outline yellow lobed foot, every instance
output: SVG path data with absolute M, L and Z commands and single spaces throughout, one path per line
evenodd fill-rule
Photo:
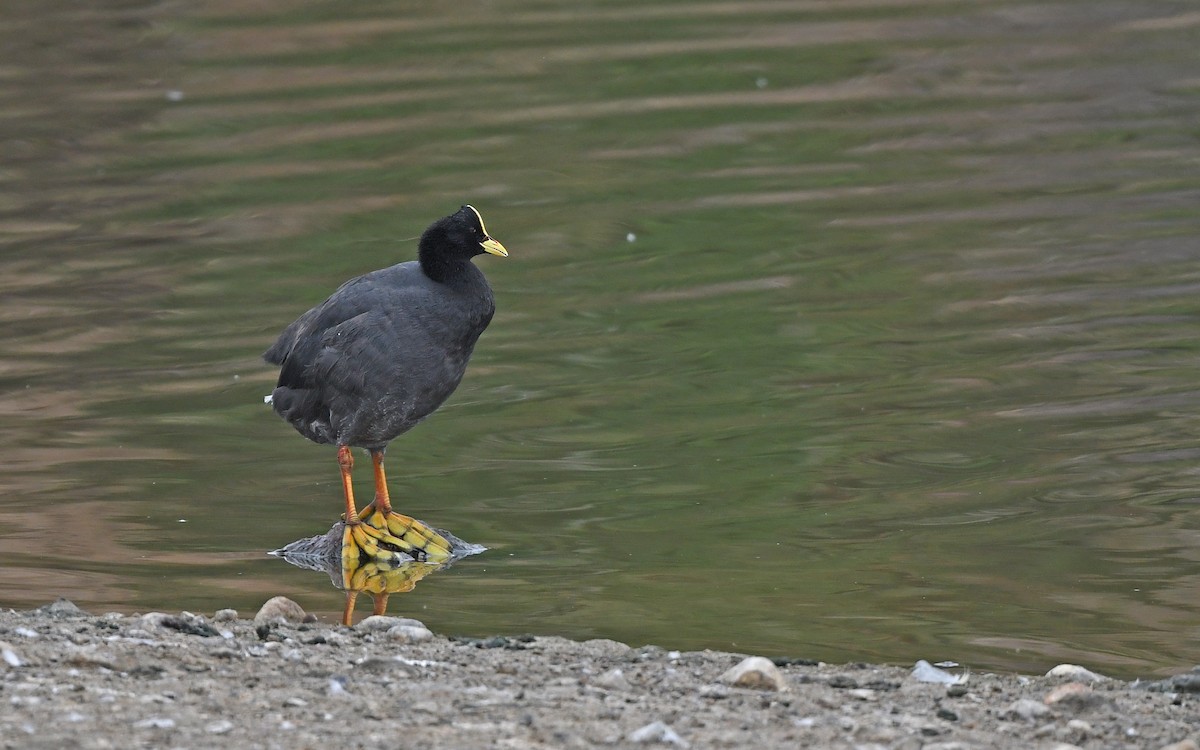
M 353 612 L 358 593 L 366 591 L 374 600 L 374 614 L 385 614 L 389 595 L 410 592 L 420 580 L 441 567 L 443 563 L 419 562 L 407 557 L 400 559 L 394 556 L 390 559 L 364 557 L 352 527 L 347 527 L 343 537 L 343 553 L 342 582 L 347 597 L 342 620 L 347 627 L 352 624 Z
M 416 562 L 407 562 L 396 565 L 384 562 L 371 561 L 364 563 L 350 573 L 348 590 L 359 592 L 364 591 L 374 595 L 384 594 L 405 593 L 411 591 L 420 580 L 441 566 L 436 564 Z
M 394 551 L 403 552 L 421 562 L 440 563 L 447 561 L 451 556 L 451 543 L 436 531 L 422 522 L 407 516 L 393 512 L 384 514 L 372 508 L 356 528 L 361 530 L 355 533 L 355 540 L 368 558 L 386 560 L 395 559 Z M 366 537 L 366 542 L 359 542 L 360 537 Z

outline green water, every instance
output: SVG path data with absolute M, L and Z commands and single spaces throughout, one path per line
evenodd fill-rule
M 452 401 L 388 451 L 393 499 L 399 509 L 490 548 L 394 599 L 390 608 L 449 634 L 536 633 L 838 660 L 956 660 L 974 668 L 1042 670 L 1066 660 L 1125 676 L 1171 673 L 1200 662 L 1200 398 L 1196 297 L 1200 289 L 1200 81 L 1194 70 L 1200 23 L 1189 2 L 619 2 L 570 7 L 522 0 L 430 8 L 383 2 L 212 2 L 202 10 L 116 1 L 103 10 L 30 0 L 13 3 L 0 34 L 7 59 L 0 69 L 0 308 L 5 354 L 0 361 L 0 605 L 27 607 L 61 594 L 94 611 L 253 609 L 279 593 L 332 620 L 343 602 L 324 576 L 291 568 L 262 552 L 328 529 L 342 507 L 332 449 L 307 443 L 261 404 L 276 375 L 257 358 L 283 326 L 352 275 L 414 257 L 416 237 L 431 220 L 472 202 L 512 257 L 477 259 L 496 291 L 498 311 Z

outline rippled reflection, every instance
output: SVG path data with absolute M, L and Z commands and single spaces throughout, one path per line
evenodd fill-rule
M 298 567 L 326 573 L 335 587 L 345 592 L 346 601 L 342 617 L 343 624 L 350 626 L 358 594 L 365 592 L 373 598 L 373 615 L 386 614 L 390 594 L 411 592 L 418 582 L 435 571 L 448 567 L 461 558 L 482 553 L 487 548 L 466 542 L 441 529 L 432 529 L 418 520 L 409 525 L 418 527 L 427 537 L 435 535 L 448 542 L 448 554 L 434 561 L 422 554 L 420 559 L 399 549 L 389 549 L 369 555 L 354 543 L 344 522 L 337 522 L 326 534 L 297 540 L 269 553 Z

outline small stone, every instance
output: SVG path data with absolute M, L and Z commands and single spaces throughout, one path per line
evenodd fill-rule
M 296 623 L 304 622 L 307 615 L 300 605 L 287 597 L 277 596 L 265 602 L 255 616 L 253 621 L 255 625 L 262 625 Z
M 855 688 L 847 691 L 847 695 L 861 701 L 868 702 L 877 700 L 877 693 L 875 690 L 867 688 Z
M 633 649 L 626 644 L 608 639 L 590 639 L 583 642 L 590 652 L 602 657 L 609 658 L 627 658 Z
M 303 699 L 296 697 L 292 697 L 284 700 L 284 707 L 303 708 L 308 706 L 308 702 Z
M 434 637 L 432 632 L 423 626 L 402 625 L 394 625 L 386 631 L 386 637 L 390 640 L 407 644 L 416 643 L 430 640 Z
M 219 637 L 220 633 L 205 621 L 204 618 L 188 612 L 184 612 L 177 616 L 167 616 L 160 619 L 159 625 L 185 634 L 206 637 Z
M 208 723 L 205 727 L 205 732 L 212 734 L 224 734 L 230 732 L 234 728 L 234 724 L 230 721 L 226 720 L 219 720 Z
M 612 690 L 630 690 L 632 687 L 620 668 L 612 668 L 601 674 L 592 680 L 592 684 L 601 687 Z
M 61 617 L 65 618 L 86 616 L 87 614 L 71 601 L 65 598 L 59 598 L 54 602 L 39 608 L 40 612 L 56 617 Z
M 1072 719 L 1067 722 L 1066 728 L 1069 732 L 1074 734 L 1074 739 L 1078 740 L 1082 740 L 1086 739 L 1093 734 L 1093 728 L 1089 722 L 1078 719 Z
M 170 718 L 158 717 L 153 717 L 134 722 L 133 727 L 136 729 L 174 729 L 176 725 L 176 721 Z
M 727 685 L 719 684 L 709 684 L 700 688 L 699 693 L 700 697 L 718 700 L 728 698 L 730 694 L 730 690 Z
M 1001 718 L 1010 719 L 1021 719 L 1027 721 L 1033 721 L 1048 716 L 1051 712 L 1049 708 L 1044 704 L 1030 699 L 1021 699 L 1016 701 L 1001 713 Z
M 214 613 L 213 620 L 215 622 L 230 622 L 238 620 L 238 614 L 237 610 L 229 608 L 218 610 Z
M 1164 692 L 1200 693 L 1200 671 L 1193 670 L 1192 672 L 1175 675 L 1165 680 L 1149 685 L 1148 689 L 1153 691 Z
M 417 620 L 409 618 L 405 618 L 382 615 L 372 615 L 363 619 L 353 628 L 357 631 L 366 632 L 385 632 L 394 627 L 401 626 L 417 627 L 427 629 L 424 624 Z
M 1060 664 L 1048 671 L 1046 675 L 1048 677 L 1064 678 L 1074 681 L 1083 681 L 1096 682 L 1110 679 L 1109 678 L 1091 671 L 1081 666 L 1070 664 Z
M 953 698 L 963 697 L 967 695 L 969 691 L 967 685 L 959 683 L 961 684 L 954 684 L 947 686 L 946 695 Z
M 149 627 L 156 628 L 161 626 L 164 620 L 172 616 L 163 612 L 154 611 L 143 614 L 140 618 L 143 624 Z
M 782 674 L 772 661 L 763 657 L 749 657 L 725 672 L 718 678 L 721 682 L 738 687 L 766 690 L 782 691 L 786 689 L 786 683 Z
M 1088 710 L 1096 708 L 1108 702 L 1106 697 L 1094 691 L 1088 686 L 1078 682 L 1069 682 L 1056 687 L 1046 694 L 1043 701 L 1047 706 L 1054 706 L 1076 711 Z
M 629 733 L 628 738 L 630 742 L 645 743 L 658 743 L 675 745 L 682 748 L 687 748 L 691 745 L 662 721 L 656 721 Z
M 15 668 L 23 666 L 23 661 L 11 645 L 6 642 L 0 641 L 0 659 L 10 667 Z
M 951 684 L 966 683 L 966 675 L 955 675 L 937 667 L 924 660 L 918 660 L 909 676 L 920 682 L 930 683 Z
M 1189 738 L 1181 741 L 1164 746 L 1158 750 L 1200 750 L 1200 748 L 1195 741 Z

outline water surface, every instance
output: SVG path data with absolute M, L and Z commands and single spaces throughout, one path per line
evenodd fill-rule
M 94 611 L 244 609 L 282 592 L 332 621 L 342 601 L 324 578 L 269 559 L 263 552 L 328 529 L 341 505 L 333 451 L 307 443 L 262 405 L 275 374 L 257 358 L 281 327 L 352 275 L 413 257 L 416 237 L 431 220 L 473 202 L 512 257 L 480 259 L 500 308 L 453 400 L 388 452 L 394 501 L 403 511 L 490 548 L 391 603 L 441 632 L 553 634 L 841 660 L 956 660 L 976 668 L 1040 670 L 1066 660 L 1124 676 L 1170 673 L 1200 662 L 1197 325 L 1200 82 L 1194 64 L 1200 20 L 1188 3 L 1066 2 L 611 3 L 576 9 L 520 0 L 447 9 L 269 0 L 189 8 L 121 1 L 100 12 L 58 0 L 14 3 L 1 30 L 0 313 L 6 336 L 1 368 L 0 605 L 26 607 L 61 594 Z

